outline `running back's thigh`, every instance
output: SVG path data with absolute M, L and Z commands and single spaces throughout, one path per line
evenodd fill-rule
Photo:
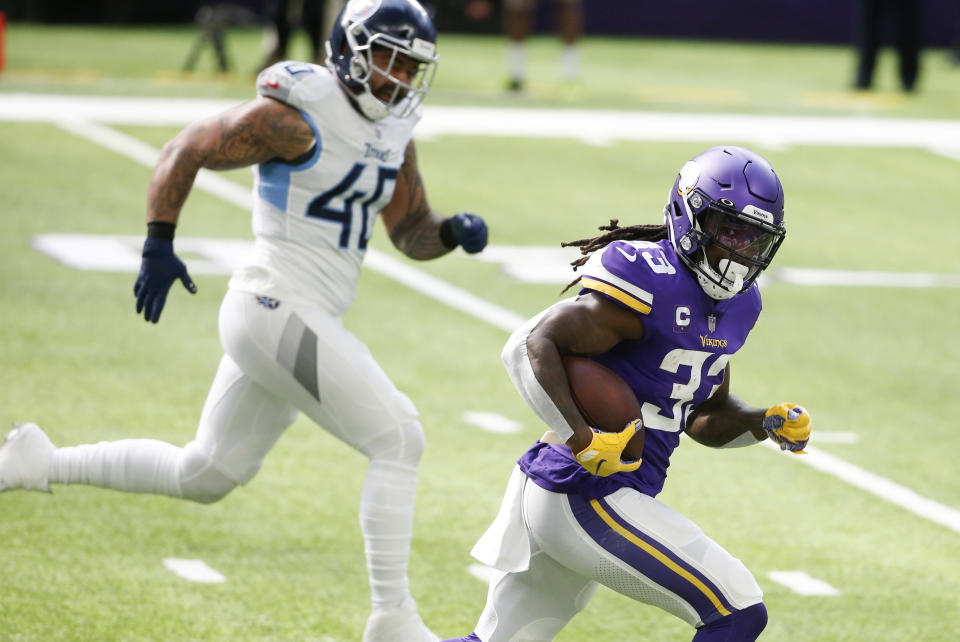
M 526 484 L 524 499 L 525 518 L 533 538 L 542 549 L 564 566 L 636 600 L 656 606 L 679 617 L 694 626 L 715 621 L 731 613 L 762 601 L 762 593 L 755 579 L 742 563 L 704 533 L 695 523 L 653 498 L 626 487 L 601 499 L 587 500 L 580 497 L 549 492 L 533 484 Z
M 369 454 L 378 438 L 401 429 L 417 433 L 417 412 L 412 402 L 395 387 L 364 344 L 343 326 L 341 319 L 318 309 L 281 302 L 277 305 L 263 301 L 253 294 L 231 290 L 225 297 L 220 316 L 221 336 L 225 350 L 244 372 L 274 394 L 297 408 L 325 429 L 355 448 Z
M 487 600 L 475 630 L 484 642 L 547 642 L 553 639 L 570 620 L 586 606 L 599 585 L 563 566 L 544 552 L 538 551 L 531 556 L 528 569 L 520 572 L 504 573 L 496 570 L 489 586 Z

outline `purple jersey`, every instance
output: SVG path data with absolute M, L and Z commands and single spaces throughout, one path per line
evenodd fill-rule
M 654 498 L 662 490 L 670 458 L 691 413 L 720 387 L 729 358 L 741 347 L 762 310 L 758 286 L 722 302 L 709 297 L 677 256 L 668 240 L 656 243 L 617 241 L 594 253 L 581 270 L 581 293 L 596 292 L 642 315 L 645 331 L 643 339 L 623 342 L 593 359 L 614 371 L 629 384 L 640 403 L 646 430 L 642 464 L 636 471 L 617 473 L 604 478 L 590 474 L 578 464 L 567 447 L 537 443 L 518 460 L 523 471 L 542 487 L 555 492 L 575 493 L 590 499 L 602 497 L 626 485 Z

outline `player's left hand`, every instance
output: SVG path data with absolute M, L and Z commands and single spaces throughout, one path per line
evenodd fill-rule
M 582 467 L 592 474 L 603 477 L 619 472 L 630 472 L 640 467 L 642 460 L 638 459 L 634 461 L 623 461 L 622 456 L 624 449 L 637 432 L 643 429 L 642 420 L 638 418 L 630 422 L 619 432 L 604 432 L 591 428 L 593 435 L 590 443 L 585 449 L 575 454 L 575 458 Z
M 197 293 L 197 287 L 191 279 L 183 262 L 174 254 L 172 241 L 165 239 L 148 237 L 144 242 L 140 271 L 134 287 L 134 294 L 137 298 L 136 309 L 137 314 L 143 312 L 145 320 L 157 323 L 165 303 L 168 292 L 175 280 L 180 279 L 186 289 L 192 294 Z
M 771 440 L 780 446 L 781 450 L 787 450 L 797 454 L 805 454 L 803 449 L 809 441 L 811 430 L 811 417 L 804 408 L 792 403 L 781 403 L 770 408 L 766 411 L 763 423 L 763 428 Z
M 470 213 L 459 213 L 449 219 L 451 234 L 458 244 L 468 253 L 477 253 L 483 250 L 487 244 L 488 230 L 485 222 L 480 216 Z

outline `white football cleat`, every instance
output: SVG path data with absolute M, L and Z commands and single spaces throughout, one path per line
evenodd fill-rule
M 48 476 L 51 459 L 56 448 L 49 438 L 36 424 L 30 423 L 16 424 L 0 445 L 0 492 L 19 488 L 49 492 Z
M 427 628 L 416 609 L 416 605 L 412 598 L 408 598 L 397 607 L 373 611 L 368 619 L 362 640 L 366 642 L 439 642 L 439 637 Z

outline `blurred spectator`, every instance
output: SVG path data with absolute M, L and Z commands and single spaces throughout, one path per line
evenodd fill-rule
M 505 0 L 504 9 L 505 29 L 509 40 L 507 54 L 507 63 L 509 78 L 508 88 L 513 91 L 522 91 L 526 78 L 527 52 L 525 42 L 531 31 L 538 0 Z M 582 7 L 581 0 L 554 0 L 558 32 L 563 42 L 560 64 L 562 77 L 567 80 L 574 80 L 579 75 L 579 41 L 582 31 Z
M 327 9 L 325 0 L 273 0 L 267 3 L 268 16 L 272 16 L 275 28 L 276 42 L 263 64 L 263 69 L 287 58 L 287 52 L 292 31 L 299 25 L 307 31 L 311 47 L 311 61 L 318 64 L 322 62 L 324 57 L 324 35 L 327 31 L 324 23 Z M 335 0 L 337 13 L 343 4 L 343 0 Z
M 467 0 L 464 11 L 465 16 L 470 20 L 479 21 L 487 19 L 493 12 L 493 3 L 489 0 Z
M 219 71 L 225 73 L 229 71 L 229 60 L 226 53 L 225 43 L 226 29 L 231 26 L 238 25 L 258 25 L 261 21 L 257 14 L 245 8 L 228 3 L 202 5 L 198 10 L 195 19 L 201 30 L 190 51 L 184 64 L 183 71 L 190 72 L 195 68 L 199 55 L 208 42 L 213 48 L 217 61 Z
M 960 0 L 957 0 L 958 13 L 955 35 L 951 55 L 951 59 L 954 64 L 960 65 Z
M 862 90 L 871 89 L 877 54 L 881 44 L 886 18 L 892 15 L 895 29 L 895 42 L 899 59 L 899 76 L 903 90 L 907 92 L 914 91 L 919 72 L 920 32 L 920 0 L 859 0 L 859 19 L 857 44 L 859 58 L 855 84 L 855 88 Z

